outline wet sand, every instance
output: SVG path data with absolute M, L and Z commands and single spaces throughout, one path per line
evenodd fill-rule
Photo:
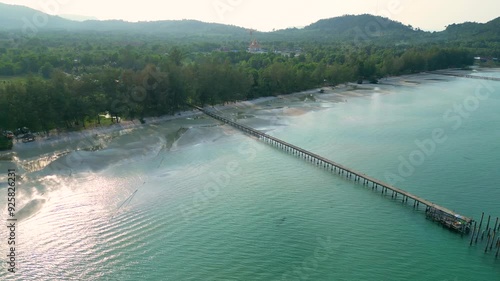
M 208 108 L 238 120 L 250 119 L 258 115 L 272 119 L 281 116 L 300 116 L 312 110 L 319 110 L 332 107 L 328 103 L 337 103 L 348 102 L 349 98 L 363 97 L 375 93 L 388 94 L 398 87 L 415 87 L 424 83 L 448 81 L 455 78 L 427 73 L 415 74 L 381 79 L 378 84 L 362 84 L 348 83 L 332 87 L 324 87 L 286 95 L 259 98 L 254 100 L 234 102 L 213 106 L 205 106 Z M 16 142 L 12 151 L 0 152 L 0 157 L 8 157 L 8 155 L 40 149 L 47 153 L 51 146 L 56 152 L 68 145 L 86 140 L 93 142 L 99 142 L 108 138 L 112 134 L 119 132 L 125 134 L 144 125 L 137 120 L 131 121 L 127 120 L 110 126 L 93 128 L 76 132 L 66 132 L 43 137 L 39 136 L 35 142 L 29 143 Z M 194 110 L 190 110 L 171 115 L 155 118 L 145 118 L 146 125 L 159 124 L 178 119 L 197 118 L 204 118 L 200 112 Z

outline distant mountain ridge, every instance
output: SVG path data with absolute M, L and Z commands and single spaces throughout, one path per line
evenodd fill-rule
M 53 30 L 74 31 L 95 31 L 99 32 L 120 31 L 133 33 L 134 32 L 149 34 L 153 33 L 189 36 L 216 36 L 227 37 L 236 34 L 246 34 L 247 29 L 240 27 L 215 23 L 206 23 L 195 20 L 173 20 L 142 22 L 129 22 L 121 20 L 107 20 L 103 21 L 95 20 L 76 21 L 63 18 L 59 16 L 49 15 L 37 10 L 22 6 L 4 4 L 0 2 L 0 30 L 19 31 L 49 31 Z
M 320 20 L 301 29 L 292 28 L 270 32 L 253 32 L 262 40 L 282 40 L 291 41 L 306 40 L 321 41 L 344 40 L 357 40 L 362 39 L 383 41 L 387 39 L 396 40 L 420 40 L 420 38 L 450 40 L 466 38 L 470 39 L 475 38 L 487 40 L 500 40 L 500 17 L 484 24 L 474 23 L 450 24 L 445 31 L 432 33 L 423 31 L 386 18 L 366 14 L 361 15 L 350 15 Z M 27 7 L 0 3 L 0 30 L 21 31 L 40 31 L 61 30 L 66 31 L 119 32 L 161 35 L 165 35 L 175 38 L 208 38 L 222 40 L 248 40 L 248 32 L 246 28 L 215 23 L 207 23 L 195 20 L 173 20 L 142 22 L 128 22 L 120 20 L 109 20 L 105 21 L 93 20 L 77 21 L 66 19 L 62 17 L 49 15 Z
M 375 33 L 382 30 L 389 30 L 410 31 L 414 31 L 410 27 L 403 24 L 402 23 L 378 16 L 375 16 L 367 14 L 361 14 L 363 15 L 355 16 L 348 15 L 327 19 L 323 19 L 304 28 L 307 30 L 316 30 L 332 32 L 348 32 L 356 28 L 360 27 L 364 27 L 364 32 L 368 32 Z
M 78 15 L 66 14 L 65 14 L 58 15 L 64 19 L 81 22 L 89 20 L 98 20 L 98 18 L 89 16 Z
M 35 27 L 39 29 L 48 29 L 59 28 L 62 26 L 72 27 L 76 22 L 64 19 L 62 17 L 49 15 L 27 7 L 15 5 L 11 5 L 0 3 L 0 29 L 9 30 L 25 30 L 30 27 Z
M 465 38 L 463 37 L 473 38 L 477 40 L 497 41 L 500 37 L 500 17 L 484 24 L 472 22 L 468 22 L 460 24 L 453 24 L 449 25 L 443 33 L 449 36 L 453 36 L 459 38 Z
M 334 39 L 353 40 L 376 40 L 381 38 L 404 39 L 411 35 L 426 34 L 423 31 L 414 29 L 399 22 L 378 16 L 366 14 L 360 15 L 350 15 L 320 20 L 301 29 L 289 29 L 275 32 L 278 34 L 287 34 L 288 36 L 299 35 L 305 39 L 317 41 L 326 41 Z

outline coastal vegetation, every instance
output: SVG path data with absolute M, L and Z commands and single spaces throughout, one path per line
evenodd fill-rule
M 0 136 L 0 151 L 8 150 L 12 149 L 13 145 L 13 141 L 12 140 L 5 137 L 1 135 Z
M 201 23 L 194 21 L 164 22 L 134 24 L 121 22 L 89 22 L 85 28 L 75 23 L 68 24 L 69 30 L 41 29 L 33 36 L 0 29 L 0 37 L 9 39 L 0 41 L 0 129 L 11 130 L 26 126 L 35 131 L 49 131 L 56 128 L 77 129 L 103 122 L 103 114 L 111 115 L 117 123 L 121 119 L 140 119 L 174 113 L 187 108 L 185 104 L 209 105 L 290 93 L 323 86 L 333 86 L 352 81 L 377 83 L 383 77 L 449 68 L 460 68 L 472 65 L 478 53 L 493 57 L 500 53 L 497 41 L 485 39 L 478 44 L 458 35 L 456 25 L 451 26 L 441 37 L 379 17 L 364 15 L 344 17 L 321 21 L 303 29 L 294 29 L 265 33 L 253 33 L 237 27 Z M 382 35 L 365 34 L 361 41 L 352 27 L 368 25 L 371 19 L 385 29 Z M 259 50 L 252 52 L 247 51 L 250 40 L 260 40 Z M 466 29 L 491 28 L 486 25 L 466 25 Z M 446 36 L 455 36 L 447 44 L 441 40 Z M 140 32 L 144 26 L 149 26 L 149 32 Z
M 121 118 L 136 119 L 175 113 L 186 108 L 186 102 L 201 105 L 208 105 L 275 95 L 287 94 L 320 86 L 335 85 L 346 82 L 367 80 L 373 82 L 383 77 L 453 67 L 463 67 L 473 64 L 473 55 L 466 50 L 454 48 L 396 48 L 365 46 L 360 47 L 334 46 L 308 46 L 299 54 L 286 55 L 273 53 L 251 54 L 245 51 L 231 52 L 214 51 L 207 53 L 194 53 L 183 47 L 151 46 L 146 43 L 140 46 L 127 45 L 123 47 L 103 46 L 96 42 L 89 42 L 88 50 L 82 50 L 80 46 L 64 51 L 41 46 L 35 47 L 29 43 L 19 49 L 8 49 L 7 56 L 16 74 L 27 75 L 25 79 L 5 81 L 0 85 L 0 128 L 11 129 L 26 126 L 35 131 L 48 131 L 55 128 L 82 127 L 89 119 L 99 121 L 99 114 L 107 113 Z

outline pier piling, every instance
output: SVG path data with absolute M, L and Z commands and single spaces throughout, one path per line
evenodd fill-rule
M 486 246 L 484 252 L 487 253 L 489 244 L 491 237 L 488 236 L 488 240 L 486 244 Z
M 474 237 L 476 230 L 477 222 L 474 222 L 474 227 L 473 229 L 471 238 L 470 242 L 470 246 L 472 245 L 474 238 Z
M 488 230 L 490 225 L 491 215 L 489 215 L 488 218 L 488 220 L 486 228 Z
M 497 241 L 497 249 L 495 257 L 498 258 L 500 247 L 499 243 L 500 245 L 500 237 Z
M 477 234 L 475 241 L 476 245 L 477 244 L 480 231 L 481 231 L 482 224 L 484 216 L 484 211 L 481 216 L 481 218 Z
M 493 233 L 491 244 L 490 247 L 490 252 L 493 248 L 494 243 L 495 245 L 496 232 L 495 230 Z

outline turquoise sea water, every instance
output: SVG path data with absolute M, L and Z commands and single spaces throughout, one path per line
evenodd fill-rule
M 58 153 L 67 149 L 70 153 L 58 158 L 36 156 L 34 151 L 48 153 L 50 149 L 33 145 L 32 150 L 20 150 L 13 161 L 1 161 L 0 168 L 4 171 L 14 166 L 23 178 L 19 184 L 17 198 L 21 206 L 30 203 L 18 225 L 18 273 L 12 275 L 1 269 L 0 279 L 5 280 L 437 280 L 500 280 L 500 259 L 495 260 L 494 253 L 484 254 L 485 241 L 469 248 L 469 236 L 462 237 L 426 220 L 423 207 L 417 211 L 407 205 L 339 177 L 267 145 L 207 118 L 177 120 L 118 133 L 102 140 L 100 149 L 72 151 L 75 147 L 84 148 L 86 141 L 57 148 Z M 292 98 L 265 103 L 259 106 L 221 112 L 246 124 L 342 164 L 383 180 L 465 215 L 479 219 L 482 212 L 500 217 L 500 82 L 435 76 L 407 77 L 406 86 L 397 86 L 389 80 L 375 89 L 346 92 L 340 99 L 333 95 L 318 95 L 303 102 Z M 2 256 L 7 252 L 6 239 L 0 241 Z M 1 204 L 5 207 L 6 195 L 2 187 Z M 7 178 L 5 172 L 0 177 L 3 187 Z M 490 71 L 478 75 L 500 75 Z M 0 219 L 6 220 L 5 210 Z

